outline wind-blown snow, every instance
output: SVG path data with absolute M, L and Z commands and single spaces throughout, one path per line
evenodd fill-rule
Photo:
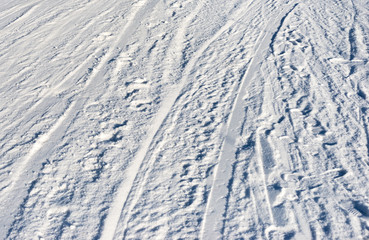
M 364 239 L 369 238 L 369 132 L 369 2 L 362 0 L 328 1 L 266 0 L 133 0 L 67 0 L 61 1 L 18 0 L 0 2 L 0 239 Z

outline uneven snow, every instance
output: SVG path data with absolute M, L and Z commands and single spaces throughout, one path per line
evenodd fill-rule
M 0 239 L 365 239 L 369 238 L 369 3 L 364 0 L 325 1 L 261 0 L 118 0 L 53 0 L 49 1 L 31 0 L 0 1 Z

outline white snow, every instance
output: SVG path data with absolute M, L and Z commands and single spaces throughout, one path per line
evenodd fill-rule
M 266 0 L 124 0 L 0 1 L 0 239 L 348 239 L 369 239 L 369 100 L 369 2 L 362 0 L 328 1 Z

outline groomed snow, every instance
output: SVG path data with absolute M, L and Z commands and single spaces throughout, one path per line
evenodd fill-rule
M 0 0 L 0 239 L 271 239 L 369 239 L 369 2 L 365 0 L 253 0 L 49 0 Z

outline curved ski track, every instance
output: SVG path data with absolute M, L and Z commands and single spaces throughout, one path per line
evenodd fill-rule
M 225 139 L 222 147 L 218 165 L 215 170 L 213 184 L 209 197 L 209 200 L 206 208 L 205 217 L 202 229 L 202 239 L 218 239 L 223 238 L 224 226 L 224 217 L 226 214 L 227 209 L 226 209 L 229 192 L 228 185 L 233 177 L 232 166 L 235 162 L 235 156 L 236 148 L 234 140 L 239 136 L 240 126 L 244 117 L 244 102 L 243 98 L 246 94 L 247 88 L 256 71 L 257 71 L 261 61 L 264 61 L 265 57 L 270 49 L 270 46 L 281 25 L 275 25 L 279 23 L 283 25 L 283 21 L 298 4 L 294 3 L 283 7 L 283 9 L 279 11 L 279 15 L 275 18 L 266 23 L 266 27 L 260 35 L 255 45 L 255 53 L 245 74 L 238 90 L 236 99 L 227 124 Z

